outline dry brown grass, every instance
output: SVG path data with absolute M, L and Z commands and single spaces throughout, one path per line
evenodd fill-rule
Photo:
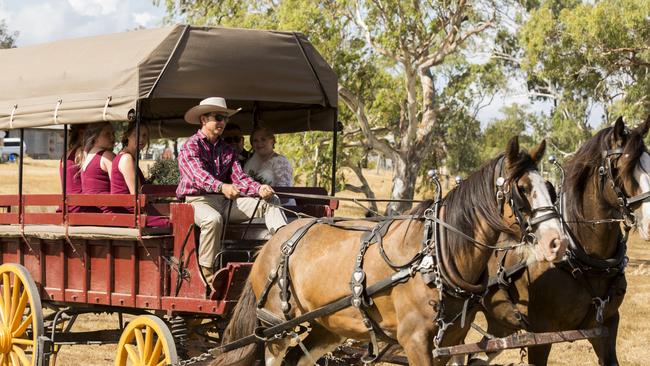
M 618 352 L 621 363 L 627 365 L 646 365 L 650 356 L 650 350 L 646 345 L 650 338 L 650 280 L 650 243 L 644 242 L 632 234 L 629 246 L 630 265 L 627 270 L 628 282 L 628 289 L 626 298 L 621 309 L 622 315 L 618 341 Z M 25 166 L 25 193 L 56 193 L 61 190 L 58 176 L 58 161 L 46 161 L 28 160 Z M 62 348 L 58 358 L 57 365 L 112 365 L 116 348 L 115 345 L 93 345 L 89 346 L 67 346 Z M 574 343 L 565 343 L 554 346 L 551 356 L 550 365 L 596 365 L 596 358 L 587 341 L 579 341 Z M 117 325 L 117 316 L 106 314 L 90 314 L 81 316 L 73 330 L 85 330 L 108 329 Z M 17 169 L 16 164 L 0 164 L 0 194 L 16 193 Z M 392 183 L 388 173 L 383 172 L 367 171 L 366 175 L 378 197 L 388 197 Z M 341 202 L 341 207 L 337 214 L 341 216 L 360 217 L 366 212 L 351 202 Z M 518 351 L 508 351 L 498 357 L 497 362 L 514 362 L 518 360 Z M 339 196 L 360 197 L 350 192 L 339 192 Z M 352 174 L 346 175 L 351 183 L 355 183 Z M 380 212 L 385 208 L 385 204 L 380 204 Z M 477 338 L 477 334 L 472 334 L 473 339 Z

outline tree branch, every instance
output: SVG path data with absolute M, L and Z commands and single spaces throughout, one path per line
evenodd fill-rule
M 385 156 L 389 158 L 394 159 L 398 157 L 398 152 L 385 142 L 377 138 L 370 128 L 367 116 L 365 112 L 365 108 L 364 103 L 357 98 L 350 90 L 339 84 L 338 92 L 345 105 L 355 114 L 356 119 L 363 134 L 367 140 L 370 148 L 376 149 Z

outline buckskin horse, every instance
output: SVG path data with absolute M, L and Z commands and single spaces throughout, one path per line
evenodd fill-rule
M 376 346 L 376 337 L 396 340 L 403 348 L 411 365 L 445 364 L 446 359 L 433 359 L 433 346 L 454 344 L 462 340 L 470 324 L 465 318 L 485 290 L 487 262 L 502 231 L 536 242 L 537 257 L 550 261 L 561 259 L 567 241 L 543 180 L 536 167 L 545 152 L 545 141 L 529 152 L 520 151 L 516 136 L 508 144 L 505 154 L 493 159 L 451 191 L 437 204 L 430 200 L 422 203 L 407 215 L 377 220 L 332 221 L 305 219 L 297 220 L 280 230 L 262 247 L 251 270 L 248 281 L 224 334 L 223 345 L 253 334 L 263 334 L 264 327 L 281 325 L 288 320 L 336 303 L 347 296 L 351 300 L 340 307 L 309 321 L 309 332 L 302 335 L 299 347 L 290 345 L 299 338 L 293 327 L 284 331 L 281 337 L 264 337 L 266 365 L 308 365 L 348 339 L 369 341 Z M 220 355 L 213 365 L 251 364 L 257 346 L 252 344 Z M 387 281 L 395 281 L 378 292 L 372 289 Z M 366 357 L 377 357 L 376 352 L 370 352 Z
M 500 272 L 503 276 L 484 299 L 489 334 L 505 336 L 519 329 L 541 332 L 578 329 L 603 325 L 608 328 L 609 337 L 589 339 L 601 365 L 617 365 L 616 342 L 620 307 L 626 291 L 626 281 L 624 271 L 627 262 L 626 243 L 628 231 L 635 225 L 644 239 L 650 240 L 650 203 L 645 202 L 650 195 L 650 157 L 642 140 L 650 127 L 650 116 L 644 123 L 632 130 L 627 129 L 622 119 L 618 119 L 613 126 L 602 130 L 584 144 L 566 164 L 566 180 L 560 193 L 562 212 L 570 237 L 567 260 L 555 264 L 541 263 L 525 265 L 515 253 L 506 253 L 505 258 L 494 256 L 490 262 L 490 273 Z M 528 354 L 529 362 L 537 366 L 546 365 L 552 345 L 530 347 Z M 621 232 L 621 222 L 625 228 Z

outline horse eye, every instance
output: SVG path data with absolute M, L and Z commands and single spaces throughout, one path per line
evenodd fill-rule
M 521 186 L 520 185 L 519 189 L 522 194 L 526 194 L 527 193 L 527 189 L 525 187 Z

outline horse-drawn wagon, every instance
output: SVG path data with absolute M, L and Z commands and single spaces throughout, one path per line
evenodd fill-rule
M 115 364 L 122 365 L 140 360 L 152 365 L 174 363 L 187 356 L 187 339 L 198 336 L 210 345 L 208 331 L 218 333 L 235 303 L 249 271 L 255 248 L 269 236 L 264 225 L 256 222 L 226 226 L 223 249 L 217 257 L 213 282 L 207 285 L 197 263 L 197 235 L 192 206 L 175 199 L 175 186 L 148 185 L 136 179 L 137 195 L 119 194 L 90 195 L 66 194 L 66 176 L 62 176 L 62 194 L 25 194 L 23 158 L 20 154 L 17 194 L 0 195 L 0 310 L 1 364 L 22 365 L 44 364 L 60 345 L 119 342 Z M 113 122 L 146 122 L 152 138 L 186 137 L 197 131 L 183 121 L 185 110 L 208 95 L 224 95 L 231 106 L 243 108 L 232 120 L 246 133 L 259 125 L 278 133 L 315 130 L 336 132 L 337 77 L 304 36 L 298 33 L 181 26 L 161 28 L 55 42 L 50 44 L 1 51 L 0 128 L 23 134 L 25 127 L 62 126 L 66 146 L 69 126 L 80 123 Z M 70 332 L 78 314 L 106 312 L 119 314 L 119 325 L 114 329 L 83 332 Z M 293 211 L 331 217 L 335 201 L 297 197 Z M 134 213 L 86 213 L 68 212 L 71 206 L 117 206 L 133 208 Z M 146 217 L 151 214 L 170 218 L 169 226 L 148 228 Z M 294 187 L 283 191 L 328 194 L 323 188 Z M 125 324 L 121 314 L 140 315 Z
M 23 187 L 23 153 L 20 160 L 18 194 L 0 196 L 0 262 L 0 364 L 25 365 L 44 364 L 61 345 L 118 342 L 116 364 L 173 364 L 198 360 L 189 356 L 191 339 L 198 336 L 207 348 L 219 341 L 227 321 L 241 326 L 228 332 L 220 352 L 265 342 L 267 362 L 309 364 L 348 338 L 370 341 L 364 362 L 387 356 L 377 348 L 377 338 L 400 343 L 407 358 L 393 357 L 391 361 L 426 365 L 456 355 L 604 336 L 602 329 L 533 334 L 527 333 L 470 345 L 461 345 L 477 304 L 486 292 L 488 262 L 494 252 L 535 244 L 539 258 L 557 262 L 566 244 L 565 224 L 550 199 L 549 192 L 535 167 L 545 152 L 543 143 L 527 153 L 513 139 L 503 154 L 496 157 L 445 196 L 423 203 L 408 215 L 361 221 L 332 219 L 336 203 L 323 188 L 290 188 L 298 204 L 291 211 L 309 214 L 310 219 L 296 220 L 272 236 L 257 222 L 226 226 L 223 250 L 216 259 L 217 274 L 208 285 L 197 263 L 197 233 L 192 206 L 175 199 L 175 187 L 146 185 L 136 179 L 137 195 L 25 194 Z M 225 95 L 230 106 L 243 108 L 233 119 L 246 133 L 258 124 L 280 133 L 312 130 L 333 131 L 333 159 L 336 163 L 337 111 L 337 77 L 304 37 L 295 33 L 178 26 L 58 42 L 53 44 L 0 51 L 1 83 L 12 87 L 0 89 L 0 129 L 19 130 L 22 138 L 24 128 L 61 125 L 67 142 L 69 125 L 102 122 L 146 122 L 153 137 L 183 137 L 193 133 L 181 117 L 196 101 L 210 95 Z M 79 315 L 91 312 L 118 313 L 119 326 L 115 329 L 78 332 L 69 331 Z M 133 208 L 134 214 L 73 213 L 67 209 L 72 206 L 117 206 Z M 147 215 L 169 216 L 170 226 L 147 227 Z M 504 247 L 496 244 L 503 232 L 516 236 L 517 243 Z M 34 212 L 35 206 L 52 208 L 47 212 Z M 254 253 L 266 242 L 256 261 L 252 263 Z M 123 314 L 137 315 L 125 325 Z

